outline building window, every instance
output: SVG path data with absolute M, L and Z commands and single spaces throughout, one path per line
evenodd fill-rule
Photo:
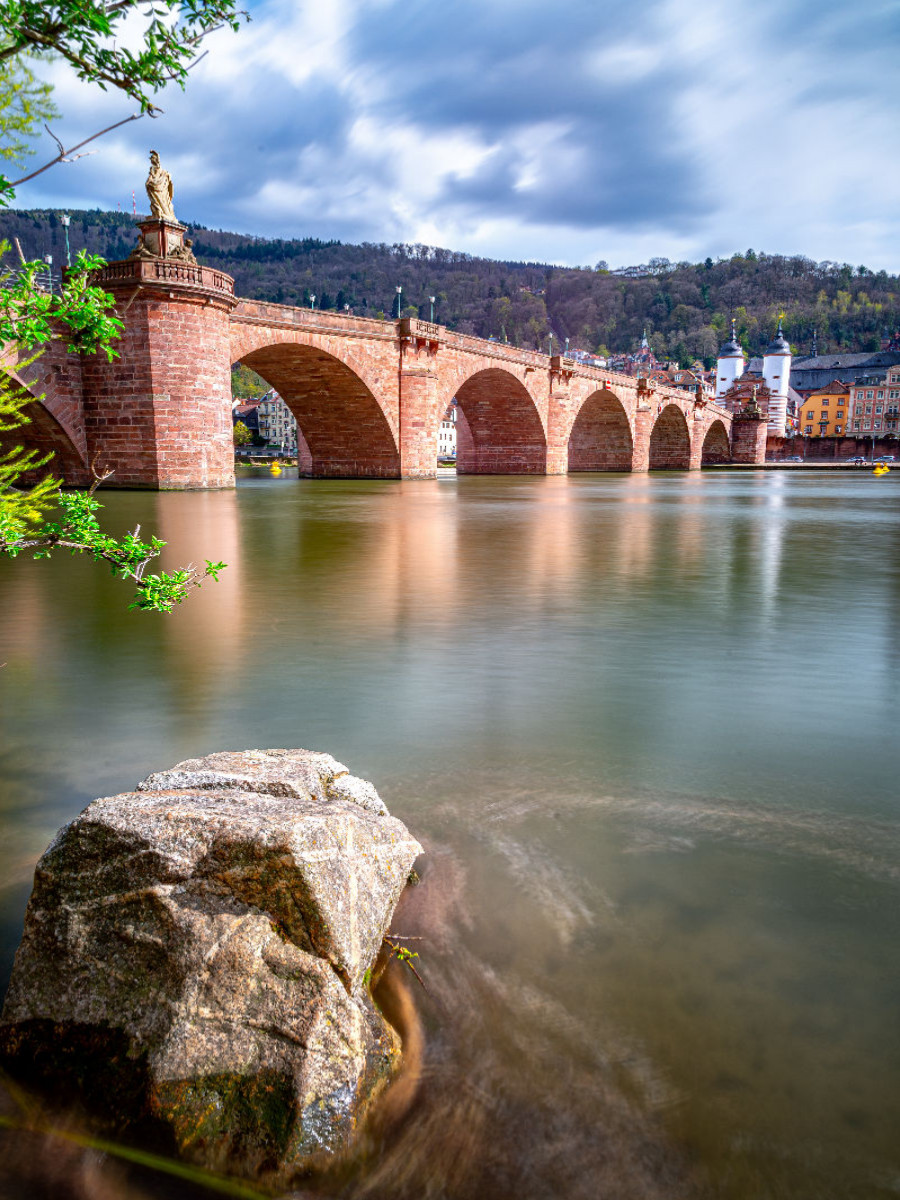
M 836 435 L 840 435 L 842 432 L 842 426 L 840 425 L 836 425 L 835 427 L 835 431 Z
M 858 404 L 856 404 L 855 409 L 855 414 L 857 415 L 861 415 L 862 413 L 862 405 Z
M 883 390 L 879 390 L 877 394 L 877 399 L 882 399 L 884 398 L 884 394 Z
M 874 394 L 872 390 L 867 390 L 866 395 L 866 399 L 872 399 L 874 398 Z
M 836 414 L 835 414 L 837 419 L 840 419 L 844 417 L 844 410 L 840 409 L 842 410 L 837 410 Z
M 872 406 L 871 404 L 867 404 L 865 408 L 865 411 L 866 415 L 870 415 L 872 412 Z
M 807 414 L 807 420 L 812 421 L 814 418 L 814 411 L 808 411 Z
M 854 430 L 859 430 L 860 428 L 860 422 L 859 420 L 855 420 L 853 424 Z
M 805 434 L 807 435 L 811 435 L 813 431 L 813 427 L 811 425 L 807 425 L 805 428 Z
M 828 398 L 824 398 L 821 400 L 821 404 L 823 408 L 829 406 L 830 402 Z
M 881 426 L 881 422 L 876 420 L 874 424 L 874 429 L 876 430 L 880 430 Z

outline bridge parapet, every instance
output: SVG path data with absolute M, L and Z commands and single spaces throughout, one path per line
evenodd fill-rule
M 412 318 L 401 318 L 398 331 L 400 337 L 421 341 L 436 342 L 456 350 L 474 355 L 480 358 L 490 357 L 513 363 L 549 369 L 550 357 L 538 351 L 524 350 L 504 343 L 452 331 L 443 326 Z
M 539 351 L 520 348 L 507 344 L 453 331 L 439 324 L 414 318 L 384 320 L 360 317 L 347 313 L 323 311 L 278 304 L 273 302 L 239 299 L 231 317 L 232 321 L 308 332 L 417 342 L 443 346 L 461 353 L 546 371 L 556 375 L 596 382 L 600 388 L 620 392 L 633 392 L 638 384 L 637 378 L 598 367 L 586 365 L 560 355 L 551 356 Z M 652 393 L 661 400 L 684 405 L 690 394 L 672 387 L 655 387 Z M 710 402 L 705 411 L 730 421 L 731 414 Z
M 232 322 L 270 326 L 274 328 L 355 337 L 363 336 L 384 339 L 397 340 L 397 321 L 356 316 L 350 313 L 325 311 L 241 298 L 231 316 Z
M 171 258 L 135 258 L 108 263 L 92 276 L 92 280 L 97 286 L 114 289 L 129 286 L 161 285 L 166 289 L 188 289 L 195 294 L 207 295 L 234 304 L 234 281 L 229 275 L 211 268 Z

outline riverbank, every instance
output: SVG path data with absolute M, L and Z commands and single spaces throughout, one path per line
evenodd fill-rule
M 760 464 L 712 464 L 704 466 L 703 470 L 766 471 L 774 470 L 783 471 L 792 471 L 796 470 L 801 472 L 817 470 L 838 471 L 846 471 L 856 473 L 872 472 L 877 463 L 867 462 L 859 464 L 854 463 L 811 460 L 800 462 L 767 462 Z M 894 473 L 895 467 L 892 463 L 890 474 Z M 900 474 L 900 462 L 896 466 Z
M 701 469 L 705 472 L 721 472 L 794 471 L 807 472 L 823 470 L 831 472 L 871 473 L 874 468 L 872 463 L 859 464 L 813 460 L 802 462 L 767 462 L 760 464 L 739 464 L 735 463 L 707 464 Z M 281 470 L 297 470 L 296 462 L 276 458 L 248 464 L 245 460 L 236 460 L 235 466 L 248 476 L 266 473 L 276 466 Z M 456 467 L 437 465 L 436 470 L 436 478 L 457 477 Z M 887 473 L 900 479 L 900 462 Z M 653 472 L 653 474 L 671 474 L 674 472 Z M 599 476 L 603 473 L 585 473 Z

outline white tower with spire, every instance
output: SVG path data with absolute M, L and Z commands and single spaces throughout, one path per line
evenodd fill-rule
M 782 332 L 782 324 L 780 319 L 776 335 L 767 347 L 763 360 L 763 379 L 770 390 L 768 432 L 780 436 L 785 436 L 787 420 L 787 404 L 791 364 L 791 349 Z
M 721 400 L 736 380 L 743 375 L 745 367 L 744 353 L 737 339 L 734 319 L 732 320 L 731 339 L 722 346 L 719 352 L 717 363 L 716 386 L 716 401 Z

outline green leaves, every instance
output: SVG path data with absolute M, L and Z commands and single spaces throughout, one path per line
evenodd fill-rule
M 245 14 L 238 11 L 233 0 L 103 0 L 0 0 L 0 159 L 16 161 L 24 155 L 40 124 L 55 115 L 49 86 L 38 81 L 24 60 L 26 55 L 62 56 L 83 80 L 122 91 L 139 104 L 142 113 L 153 113 L 152 95 L 173 81 L 183 88 L 189 71 L 198 60 L 200 41 L 212 31 L 227 26 L 236 30 Z M 28 550 L 39 560 L 62 548 L 107 563 L 115 577 L 132 581 L 137 588 L 130 608 L 168 613 L 207 578 L 215 579 L 226 564 L 207 561 L 204 570 L 191 565 L 171 572 L 145 573 L 166 545 L 158 538 L 142 541 L 139 528 L 119 540 L 102 531 L 97 515 L 101 507 L 93 493 L 105 477 L 95 474 L 96 482 L 89 492 L 61 492 L 60 482 L 50 475 L 33 482 L 35 473 L 51 458 L 15 445 L 0 452 L 0 553 L 13 558 Z M 45 286 L 45 265 L 37 261 L 0 269 L 0 345 L 19 347 L 20 357 L 58 337 L 75 353 L 103 353 L 110 359 L 119 356 L 114 344 L 124 328 L 111 296 L 92 284 L 92 274 L 104 265 L 102 259 L 81 250 L 57 293 Z M 27 407 L 36 400 L 0 371 L 0 433 L 8 434 L 29 423 Z M 125 18 L 141 12 L 148 17 L 141 46 L 133 51 L 117 42 Z M 66 151 L 58 138 L 59 154 L 53 161 L 17 182 L 24 182 L 56 162 L 71 161 L 71 154 L 116 125 Z M 9 206 L 15 198 L 14 183 L 0 174 L 0 208 Z M 9 244 L 0 242 L 0 260 L 8 252 Z M 55 507 L 58 519 L 47 519 Z
M 15 343 L 26 348 L 41 347 L 62 333 L 70 350 L 85 353 L 103 352 L 109 360 L 118 355 L 112 343 L 121 333 L 124 323 L 114 314 L 114 297 L 91 284 L 91 273 L 103 266 L 103 259 L 80 250 L 72 270 L 65 274 L 62 289 L 54 294 L 45 288 L 46 266 L 38 261 L 25 262 L 17 271 L 7 267 L 0 269 L 0 344 Z M 0 244 L 0 259 L 9 250 L 8 242 Z
M 0 474 L 0 552 L 14 558 L 23 551 L 31 551 L 35 559 L 48 558 L 54 550 L 65 549 L 106 563 L 115 577 L 132 581 L 137 587 L 129 608 L 167 613 L 186 599 L 192 589 L 200 587 L 208 577 L 215 581 L 226 563 L 207 560 L 203 570 L 192 565 L 169 572 L 146 575 L 147 565 L 159 556 L 166 543 L 155 536 L 144 542 L 140 536 L 140 526 L 119 540 L 102 530 L 97 514 L 103 508 L 92 492 L 61 492 L 56 481 L 44 480 L 28 493 L 16 494 L 4 489 Z M 48 520 L 43 517 L 44 509 L 55 503 L 59 511 L 59 520 Z
M 52 91 L 51 85 L 38 81 L 29 66 L 21 60 L 0 61 L 0 158 L 17 163 L 21 162 L 32 151 L 27 140 L 37 132 L 41 123 L 56 117 L 58 113 L 51 99 Z
M 49 558 L 54 551 L 65 550 L 106 563 L 115 577 L 134 583 L 136 591 L 129 608 L 168 613 L 207 579 L 216 580 L 225 563 L 206 560 L 204 569 L 190 565 L 170 572 L 147 574 L 148 565 L 158 558 L 167 543 L 155 536 L 142 540 L 139 527 L 119 539 L 102 530 L 98 516 L 102 506 L 93 493 L 104 477 L 95 475 L 96 482 L 90 491 L 63 492 L 60 481 L 48 475 L 29 485 L 29 481 L 52 457 L 15 445 L 0 454 L 0 553 L 12 559 L 28 551 L 37 559 Z M 9 434 L 29 423 L 28 406 L 39 402 L 0 371 L 0 434 Z M 83 323 L 87 343 L 115 353 L 97 334 L 96 325 L 86 318 Z M 18 317 L 17 329 L 30 328 L 47 341 L 51 335 L 40 325 L 43 317 L 34 317 L 33 321 Z M 20 365 L 23 369 L 35 362 L 35 356 Z M 78 327 L 78 319 L 70 313 L 72 327 Z
M 43 3 L 38 0 L 0 0 L 0 64 L 25 53 L 45 52 L 63 57 L 74 67 L 79 77 L 104 89 L 117 88 L 140 104 L 142 111 L 153 112 L 152 95 L 173 81 L 183 88 L 189 72 L 198 59 L 198 47 L 203 38 L 215 30 L 227 27 L 237 30 L 247 14 L 236 7 L 234 0 L 158 0 L 149 8 L 142 0 L 121 0 L 116 4 L 100 0 L 63 0 L 57 3 Z M 150 18 L 143 32 L 143 44 L 132 51 L 119 37 L 125 17 L 144 11 Z

